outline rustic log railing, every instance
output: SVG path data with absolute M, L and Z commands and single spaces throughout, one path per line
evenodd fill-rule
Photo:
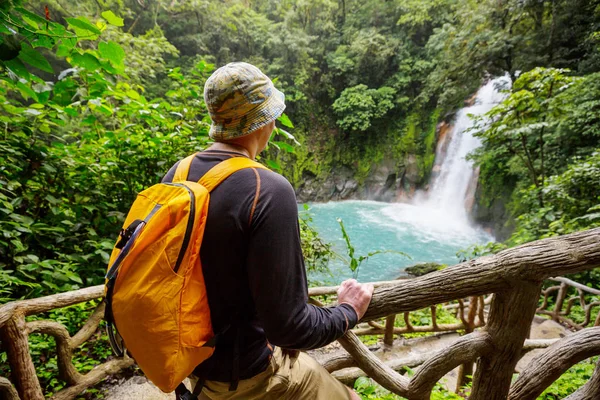
M 54 337 L 56 343 L 59 377 L 67 384 L 66 388 L 56 393 L 52 398 L 56 400 L 68 400 L 76 398 L 82 391 L 98 383 L 108 376 L 117 373 L 135 363 L 131 358 L 114 359 L 97 366 L 83 376 L 73 367 L 72 359 L 74 351 L 89 339 L 96 332 L 104 314 L 104 303 L 100 303 L 77 334 L 72 337 L 64 326 L 58 322 L 42 320 L 26 322 L 25 317 L 101 298 L 103 294 L 103 285 L 88 288 L 35 299 L 12 302 L 0 307 L 0 340 L 7 354 L 13 380 L 16 390 L 6 378 L 0 378 L 0 398 L 5 397 L 11 400 L 43 400 L 45 397 L 36 375 L 35 368 L 29 351 L 28 336 L 33 333 L 42 333 Z
M 596 291 L 559 276 L 600 267 L 600 228 L 560 237 L 542 240 L 474 260 L 414 279 L 378 283 L 370 306 L 362 321 L 369 326 L 349 332 L 339 341 L 351 356 L 328 361 L 325 366 L 330 372 L 342 367 L 357 366 L 385 388 L 410 400 L 428 399 L 435 384 L 452 369 L 477 363 L 470 396 L 471 400 L 533 399 L 570 367 L 581 360 L 600 354 L 600 327 L 586 328 L 590 323 L 592 308 L 600 304 L 594 301 L 586 304 L 585 293 L 600 294 Z M 134 363 L 128 358 L 111 360 L 82 375 L 74 367 L 71 360 L 74 351 L 97 330 L 104 309 L 101 304 L 77 334 L 71 337 L 62 324 L 51 321 L 26 321 L 25 317 L 99 298 L 103 295 L 103 287 L 97 286 L 37 299 L 13 302 L 0 306 L 0 339 L 8 357 L 12 381 L 0 377 L 0 395 L 9 399 L 40 400 L 44 398 L 29 351 L 28 335 L 37 331 L 56 338 L 58 364 L 61 378 L 68 386 L 51 397 L 61 400 L 73 399 L 88 387 Z M 415 358 L 398 360 L 388 364 L 382 362 L 359 340 L 356 334 L 383 334 L 385 343 L 391 344 L 394 335 L 415 332 L 442 332 L 448 330 L 460 330 L 466 333 L 445 349 Z M 535 312 L 548 315 L 556 321 L 569 324 L 577 332 L 555 341 L 526 340 Z M 575 400 L 600 398 L 600 364 L 590 381 L 568 399 Z M 511 380 L 517 361 L 529 349 L 549 347 L 532 361 L 511 387 Z M 456 310 L 460 322 L 451 327 L 436 323 L 436 304 Z M 432 324 L 426 328 L 411 325 L 408 313 L 429 307 L 432 314 Z M 568 317 L 573 305 L 578 299 L 587 319 L 579 325 Z M 543 281 L 552 277 L 561 285 L 543 290 L 544 303 L 537 307 Z M 337 287 L 309 289 L 309 295 L 316 296 L 336 293 Z M 411 379 L 396 371 L 419 365 Z M 548 310 L 548 297 L 557 291 L 556 307 Z M 394 327 L 396 314 L 403 314 L 405 327 Z M 575 291 L 577 295 L 568 299 L 568 291 Z M 373 322 L 385 318 L 385 325 Z M 597 316 L 594 325 L 600 322 Z M 493 297 L 483 298 L 490 293 Z

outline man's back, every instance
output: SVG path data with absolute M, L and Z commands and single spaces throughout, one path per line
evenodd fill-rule
M 211 193 L 208 217 L 201 249 L 201 257 L 214 331 L 218 333 L 230 326 L 218 343 L 214 356 L 196 370 L 205 379 L 228 382 L 232 379 L 233 353 L 235 338 L 239 338 L 240 368 L 240 379 L 246 379 L 256 375 L 267 367 L 273 348 L 269 342 L 280 347 L 296 349 L 310 349 L 320 347 L 336 339 L 357 322 L 356 311 L 348 304 L 323 309 L 307 304 L 307 283 L 301 250 L 296 200 L 293 189 L 285 178 L 271 171 L 259 169 L 248 169 L 235 172 Z M 197 181 L 213 166 L 230 157 L 245 157 L 241 153 L 219 150 L 208 150 L 199 154 L 192 163 L 188 180 Z M 167 183 L 172 180 L 177 163 L 162 180 Z

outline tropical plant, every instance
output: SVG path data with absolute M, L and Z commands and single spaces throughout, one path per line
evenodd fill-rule
M 407 258 L 412 259 L 409 255 L 405 253 L 400 251 L 390 250 L 378 250 L 370 252 L 365 255 L 361 255 L 357 257 L 355 254 L 356 250 L 352 243 L 341 218 L 337 218 L 337 221 L 340 226 L 343 238 L 347 247 L 347 251 L 348 259 L 342 258 L 348 265 L 350 269 L 353 274 L 353 278 L 356 279 L 358 278 L 359 271 L 361 264 L 369 259 L 369 258 L 379 254 L 392 253 L 401 255 Z

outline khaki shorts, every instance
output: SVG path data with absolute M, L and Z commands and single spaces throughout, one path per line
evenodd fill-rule
M 206 381 L 201 398 L 206 398 L 214 400 L 252 400 L 256 399 L 273 400 L 285 399 L 296 400 L 351 400 L 349 389 L 331 375 L 319 364 L 305 353 L 300 353 L 296 358 L 276 347 L 269 365 L 265 371 L 249 379 L 241 380 L 236 391 L 229 391 L 229 383 L 213 381 Z

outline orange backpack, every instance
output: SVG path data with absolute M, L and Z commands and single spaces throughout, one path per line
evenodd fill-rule
M 114 351 L 120 356 L 126 351 L 134 358 L 140 368 L 149 379 L 164 392 L 172 392 L 201 363 L 213 354 L 216 337 L 212 329 L 210 313 L 200 258 L 200 250 L 206 222 L 211 191 L 234 172 L 246 168 L 267 168 L 245 157 L 235 157 L 219 163 L 204 175 L 198 183 L 186 180 L 195 154 L 181 161 L 176 170 L 172 183 L 157 184 L 139 193 L 128 214 L 110 259 L 106 280 L 106 318 L 109 337 Z M 123 341 L 117 340 L 117 334 Z

